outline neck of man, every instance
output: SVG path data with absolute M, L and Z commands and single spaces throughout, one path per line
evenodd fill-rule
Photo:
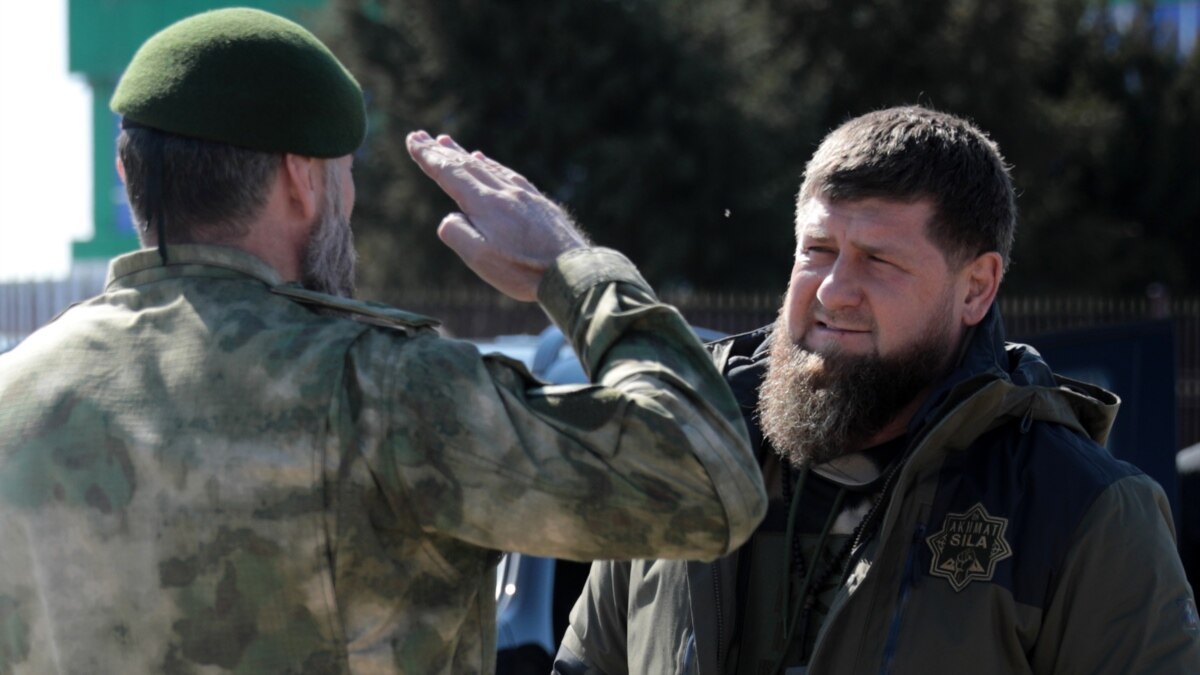
M 277 272 L 285 283 L 301 281 L 303 249 L 303 245 L 290 241 L 289 237 L 281 236 L 283 228 L 274 228 L 263 222 L 258 222 L 250 227 L 246 235 L 227 244 L 250 253 L 267 263 Z
M 285 283 L 300 282 L 304 275 L 304 261 L 306 248 L 318 218 L 316 212 L 306 212 L 291 195 L 286 180 L 285 171 L 278 171 L 263 206 L 246 230 L 245 234 L 236 240 L 225 243 L 251 253 L 273 267 Z
M 848 452 L 860 452 L 897 438 L 905 434 L 914 415 L 925 403 L 953 367 L 961 361 L 972 331 L 965 330 L 953 341 L 953 347 L 947 351 L 951 356 L 944 362 L 940 370 L 941 374 L 917 393 L 910 402 L 903 406 L 883 428 L 854 447 L 848 448 Z
M 898 412 L 883 428 L 862 442 L 851 447 L 847 451 L 856 453 L 882 444 L 904 435 L 912 418 L 932 393 L 934 386 L 930 385 L 924 389 Z

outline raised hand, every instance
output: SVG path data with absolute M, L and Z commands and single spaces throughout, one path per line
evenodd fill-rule
M 422 130 L 407 136 L 407 149 L 414 160 L 458 205 L 462 212 L 448 214 L 438 227 L 438 235 L 477 275 L 508 296 L 521 301 L 536 301 L 538 286 L 546 270 L 560 254 L 573 249 L 588 246 L 588 241 L 559 206 L 543 195 L 523 176 L 478 152 L 469 153 L 447 136 L 431 137 Z

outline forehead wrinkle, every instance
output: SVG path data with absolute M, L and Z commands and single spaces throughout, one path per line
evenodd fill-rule
M 828 233 L 828 228 L 815 221 L 839 218 L 845 222 L 846 238 L 858 248 L 868 253 L 919 251 L 921 240 L 899 234 L 898 229 L 914 221 L 911 215 L 920 215 L 920 211 L 909 211 L 896 221 L 890 217 L 895 206 L 911 206 L 911 202 L 899 204 L 871 198 L 849 202 L 828 204 L 823 217 L 812 218 L 805 224 L 809 227 L 816 226 Z M 918 230 L 925 240 L 929 240 L 929 226 L 933 215 L 931 209 L 927 209 Z

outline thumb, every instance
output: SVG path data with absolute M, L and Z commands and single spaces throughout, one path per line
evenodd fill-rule
M 469 263 L 479 257 L 482 250 L 487 244 L 487 240 L 470 222 L 463 213 L 451 213 L 444 218 L 437 229 L 437 234 L 442 241 L 459 255 L 464 261 Z

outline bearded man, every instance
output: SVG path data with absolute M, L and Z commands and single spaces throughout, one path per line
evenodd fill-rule
M 809 163 L 797 200 L 795 261 L 784 304 L 774 325 L 713 344 L 714 359 L 739 399 L 771 498 L 766 518 L 745 547 L 714 563 L 657 560 L 595 563 L 557 655 L 555 672 L 566 675 L 589 673 L 769 674 L 1200 673 L 1200 622 L 1176 552 L 1170 511 L 1161 488 L 1135 468 L 1110 456 L 1102 446 L 1119 402 L 1110 392 L 1055 376 L 1032 348 L 1004 342 L 995 298 L 1008 261 L 1016 221 L 1011 178 L 996 145 L 968 121 L 916 106 L 876 111 L 849 121 L 826 137 Z
M 111 107 L 123 117 L 118 159 L 145 249 L 113 260 L 105 293 L 71 309 L 0 358 L 0 673 L 491 673 L 495 660 L 495 566 L 501 549 L 572 558 L 723 555 L 745 541 L 765 510 L 765 496 L 735 400 L 676 310 L 659 302 L 629 261 L 615 251 L 592 248 L 559 208 L 518 175 L 444 139 L 414 132 L 408 140 L 413 159 L 458 201 L 464 213 L 448 216 L 438 232 L 479 275 L 516 300 L 539 300 L 574 344 L 593 379 L 589 387 L 547 388 L 510 359 L 482 357 L 471 344 L 439 338 L 432 319 L 351 298 L 355 260 L 348 220 L 356 199 L 350 164 L 366 133 L 362 91 L 336 58 L 310 32 L 280 17 L 248 8 L 198 14 L 165 29 L 142 45 L 116 88 Z

